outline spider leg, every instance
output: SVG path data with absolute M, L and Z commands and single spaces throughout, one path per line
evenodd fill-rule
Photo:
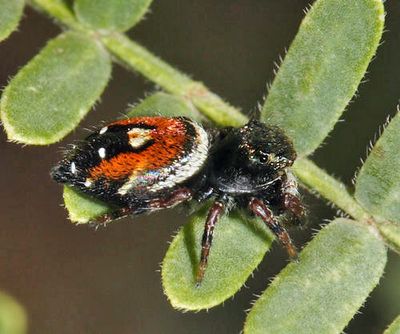
M 125 217 L 129 215 L 134 213 L 134 209 L 129 207 L 124 207 L 111 212 L 110 212 L 98 217 L 94 220 L 89 222 L 89 226 L 95 228 L 96 230 L 100 227 L 105 227 L 109 222 L 124 218 Z
M 283 207 L 287 210 L 300 222 L 304 218 L 305 214 L 305 209 L 299 197 L 298 188 L 296 179 L 291 172 L 286 173 L 286 178 L 282 184 L 282 203 Z
M 210 250 L 212 243 L 214 228 L 224 210 L 224 204 L 220 201 L 216 200 L 210 209 L 206 220 L 205 225 L 204 231 L 202 239 L 202 244 L 200 261 L 196 276 L 196 285 L 199 286 L 204 278 L 205 272 L 207 266 L 208 258 Z
M 280 225 L 280 224 L 274 216 L 272 211 L 267 207 L 263 201 L 252 197 L 249 203 L 249 208 L 254 214 L 262 219 L 270 229 L 277 237 L 279 240 L 285 247 L 291 259 L 297 259 L 297 252 L 296 248 L 291 239 L 288 233 L 284 227 Z
M 192 193 L 190 189 L 186 188 L 179 188 L 172 192 L 172 193 L 169 197 L 165 198 L 158 199 L 154 199 L 150 201 L 149 206 L 150 209 L 159 209 L 170 208 L 180 203 L 191 199 L 192 197 Z
M 96 229 L 102 226 L 106 226 L 107 223 L 135 214 L 139 214 L 148 211 L 173 207 L 174 206 L 184 201 L 191 199 L 192 195 L 191 191 L 186 188 L 180 188 L 171 193 L 173 194 L 167 198 L 157 199 L 153 199 L 148 203 L 142 206 L 139 210 L 136 205 L 129 207 L 124 207 L 103 215 L 97 218 L 88 224 Z

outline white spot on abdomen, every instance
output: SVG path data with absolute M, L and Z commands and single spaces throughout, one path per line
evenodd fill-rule
M 77 170 L 76 171 L 76 166 L 75 162 L 72 162 L 70 168 L 70 170 L 72 174 L 76 174 Z
M 99 132 L 99 134 L 104 134 L 108 129 L 108 127 L 103 127 Z
M 105 148 L 102 147 L 102 149 L 101 147 L 98 151 L 98 153 L 101 159 L 104 159 L 106 156 L 106 152 Z

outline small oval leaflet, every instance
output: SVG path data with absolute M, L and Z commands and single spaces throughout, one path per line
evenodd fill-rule
M 17 27 L 22 15 L 24 6 L 24 0 L 0 0 L 0 41 L 6 39 Z
M 274 80 L 262 110 L 262 119 L 266 122 L 272 123 L 284 128 L 292 139 L 299 156 L 309 155 L 318 147 L 332 129 L 355 92 L 364 75 L 368 65 L 374 55 L 377 48 L 382 34 L 384 21 L 384 9 L 381 1 L 371 0 L 345 1 L 339 0 L 320 0 L 315 2 L 303 21 L 297 34 Z
M 376 143 L 362 167 L 356 179 L 356 186 L 355 197 L 362 206 L 379 220 L 385 220 L 400 223 L 400 156 L 398 152 L 400 145 L 400 118 L 397 114 L 391 121 L 384 131 L 382 135 Z
M 104 0 L 76 0 L 74 3 L 74 8 L 79 20 L 85 24 L 95 29 L 113 30 L 122 31 L 128 30 L 140 21 L 148 10 L 151 4 L 152 0 L 120 0 L 116 1 Z
M 364 223 L 359 223 L 351 220 L 338 218 L 333 222 L 324 227 L 316 236 L 302 251 L 298 263 L 291 263 L 280 272 L 254 305 L 247 317 L 244 330 L 244 334 L 264 334 L 268 333 L 279 334 L 295 333 L 302 334 L 316 333 L 333 334 L 341 333 L 344 328 L 364 302 L 373 288 L 377 285 L 385 267 L 387 255 L 384 243 L 374 228 Z
M 194 311 L 214 307 L 234 295 L 242 286 L 261 261 L 271 246 L 273 238 L 262 222 L 257 220 L 247 221 L 236 213 L 231 212 L 220 220 L 215 231 L 215 240 L 207 269 L 206 277 L 200 287 L 196 287 L 195 273 L 198 263 L 201 246 L 201 240 L 207 210 L 203 210 L 192 215 L 189 222 L 183 226 L 173 240 L 166 254 L 162 264 L 162 279 L 164 291 L 173 306 L 178 309 Z
M 0 291 L 0 334 L 27 334 L 27 318 L 26 313 L 22 306 L 12 297 Z
M 73 130 L 90 109 L 103 91 L 111 75 L 111 63 L 108 55 L 100 44 L 83 34 L 67 32 L 50 41 L 45 48 L 17 73 L 3 92 L 0 106 L 1 118 L 8 136 L 9 140 L 32 145 L 44 145 L 56 142 Z
M 384 333 L 385 334 L 399 334 L 400 332 L 400 314 L 390 325 L 386 330 Z

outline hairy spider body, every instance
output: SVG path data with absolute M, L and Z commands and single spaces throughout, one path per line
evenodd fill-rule
M 287 232 L 277 217 L 283 214 L 291 216 L 290 220 L 296 223 L 304 216 L 304 209 L 299 198 L 296 181 L 289 169 L 296 157 L 293 145 L 280 128 L 254 120 L 239 128 L 206 129 L 201 125 L 185 117 L 137 117 L 114 122 L 89 135 L 86 139 L 67 152 L 65 158 L 50 172 L 56 182 L 68 184 L 91 196 L 116 205 L 119 209 L 96 219 L 94 223 L 101 224 L 130 215 L 135 215 L 171 207 L 189 200 L 203 201 L 209 199 L 214 200 L 205 223 L 200 261 L 196 279 L 199 284 L 203 279 L 212 242 L 214 228 L 219 218 L 230 205 L 249 210 L 252 214 L 260 217 L 283 244 L 292 258 L 296 256 L 296 250 Z

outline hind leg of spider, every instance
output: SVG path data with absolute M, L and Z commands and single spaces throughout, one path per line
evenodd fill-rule
M 220 201 L 216 200 L 210 209 L 206 220 L 205 225 L 204 231 L 202 239 L 202 244 L 200 261 L 196 276 L 196 286 L 200 286 L 205 274 L 205 271 L 207 266 L 208 258 L 210 250 L 212 244 L 213 234 L 215 226 L 224 210 L 224 204 Z
M 96 218 L 95 220 L 91 221 L 90 220 L 89 226 L 95 228 L 96 230 L 100 227 L 102 227 L 106 226 L 109 222 L 124 218 L 128 216 L 134 212 L 134 209 L 129 207 L 125 207 L 112 211 Z
M 165 198 L 152 200 L 148 203 L 140 206 L 134 205 L 131 207 L 124 207 L 111 212 L 105 214 L 97 218 L 88 224 L 96 229 L 102 226 L 106 226 L 109 222 L 124 218 L 130 215 L 143 213 L 143 212 L 172 207 L 184 201 L 191 199 L 192 195 L 191 191 L 186 188 L 181 188 L 174 191 L 171 196 Z
M 172 193 L 169 197 L 160 199 L 154 199 L 150 201 L 149 206 L 152 209 L 161 209 L 174 207 L 176 205 L 189 200 L 192 198 L 192 192 L 187 188 L 180 188 L 176 190 L 172 192 Z
M 297 252 L 296 248 L 291 239 L 288 233 L 284 227 L 280 225 L 280 224 L 274 216 L 272 211 L 267 207 L 263 201 L 252 197 L 249 203 L 249 208 L 254 214 L 262 219 L 273 233 L 275 234 L 278 239 L 286 249 L 291 259 L 297 259 Z

